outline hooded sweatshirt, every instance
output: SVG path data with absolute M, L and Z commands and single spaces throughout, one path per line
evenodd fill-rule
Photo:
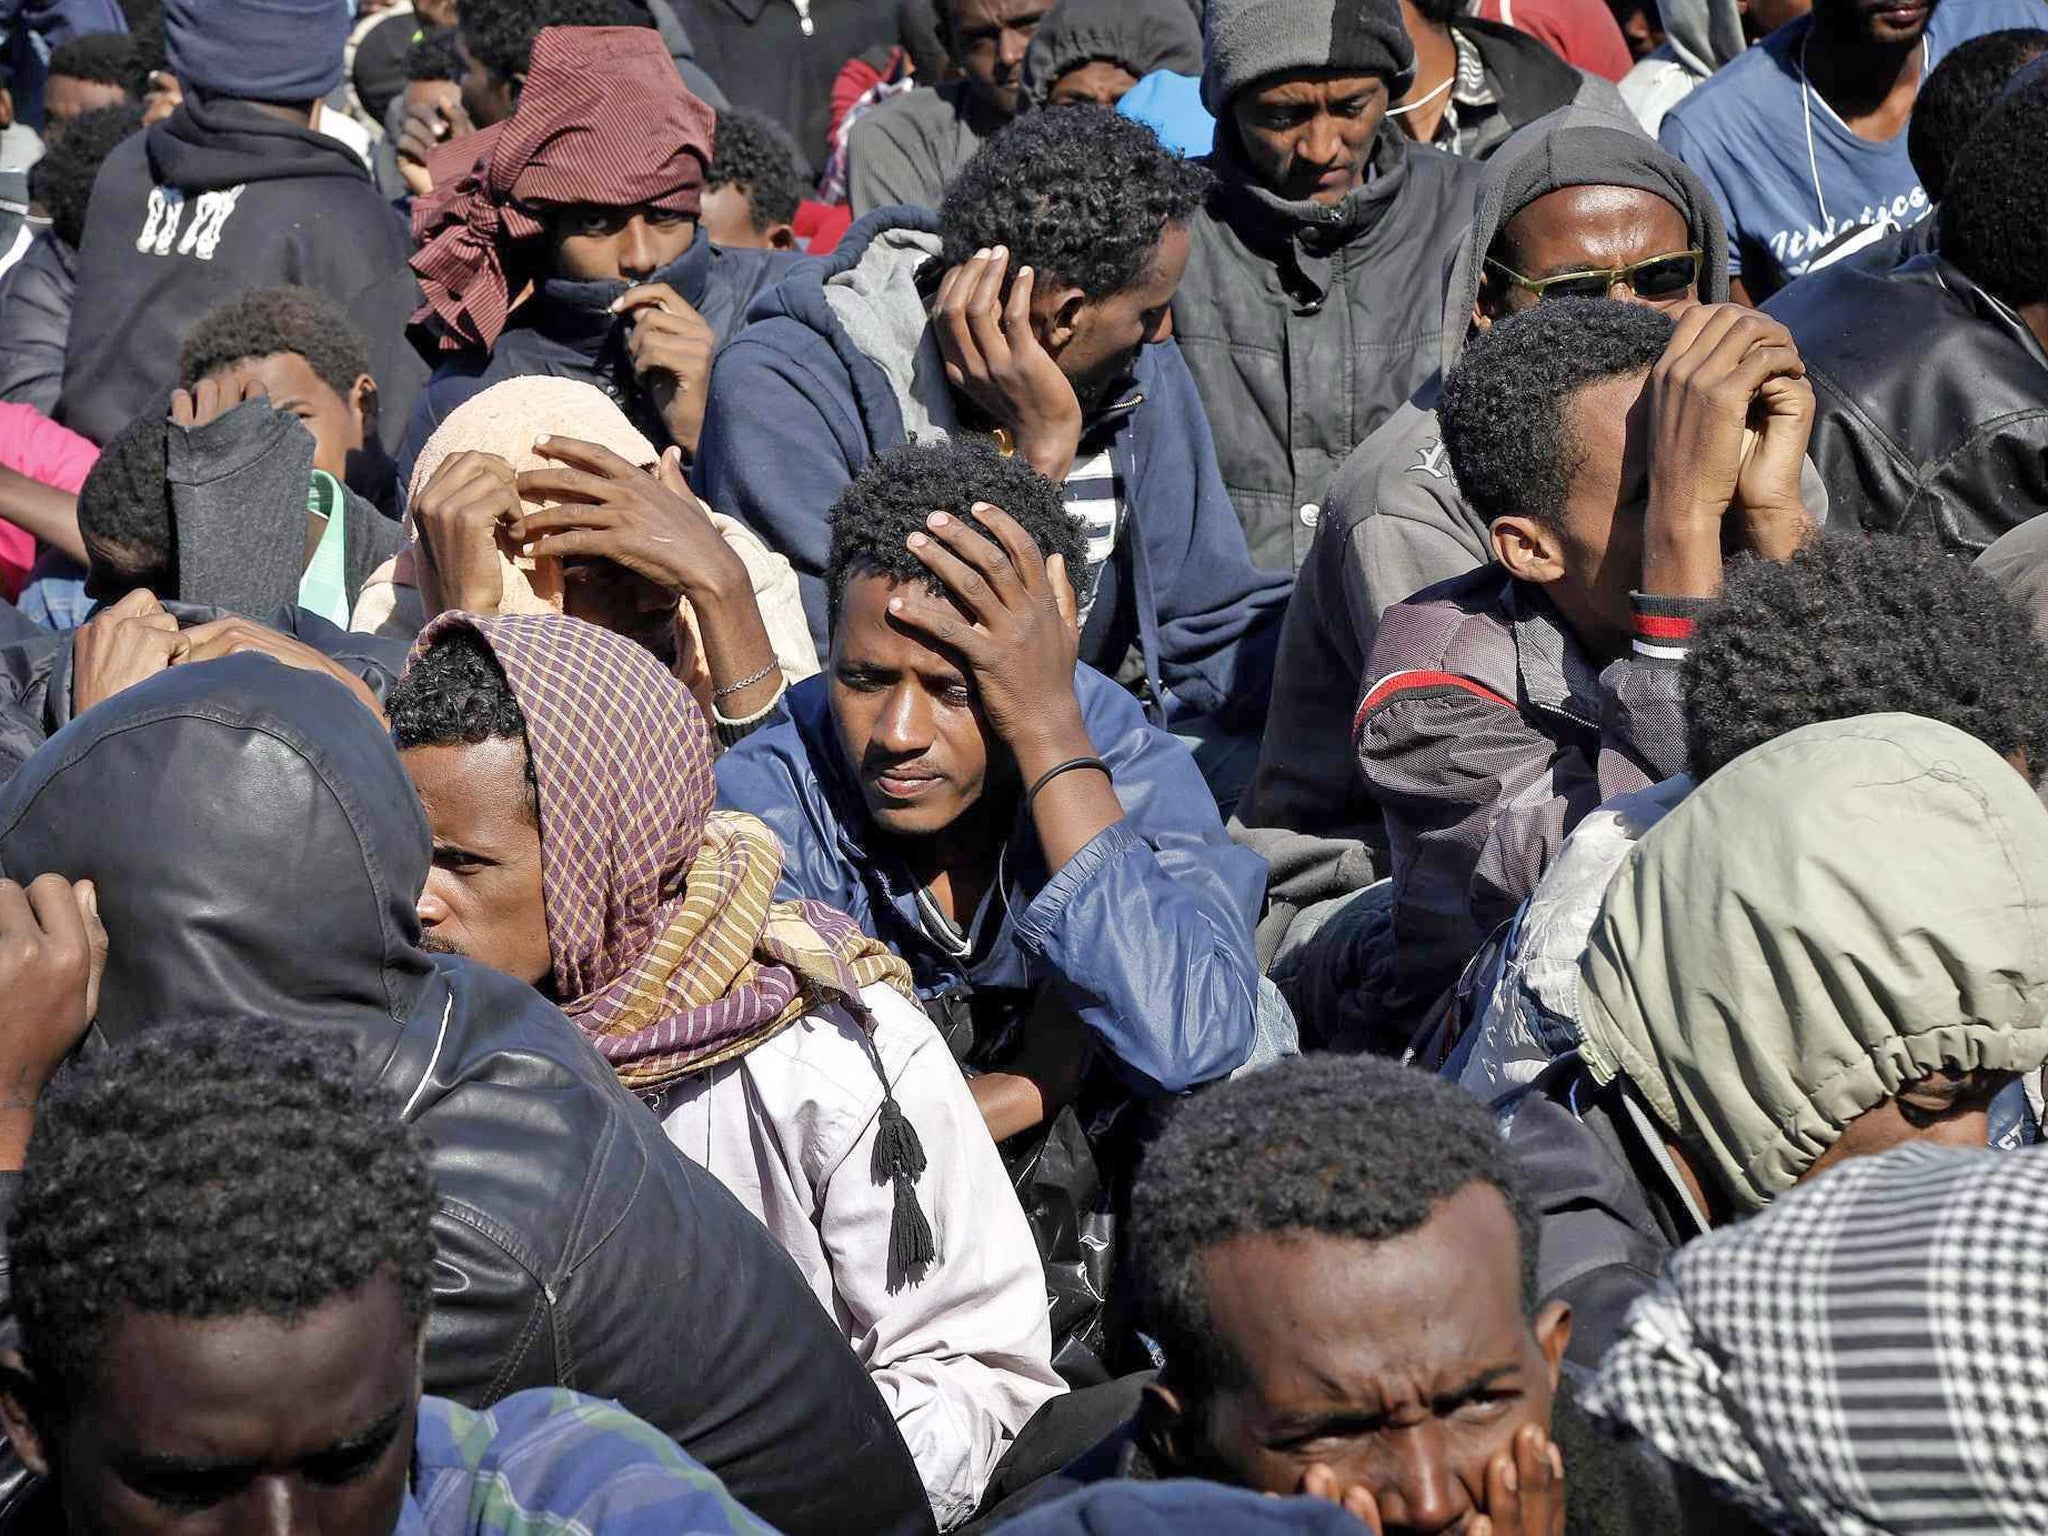
M 1369 881 L 1385 840 L 1377 812 L 1356 782 L 1350 731 L 1365 663 L 1386 607 L 1487 562 L 1486 523 L 1458 492 L 1441 440 L 1434 408 L 1442 374 L 1458 362 L 1469 337 L 1485 259 L 1502 225 L 1538 198 L 1571 186 L 1629 186 L 1665 199 L 1685 215 L 1692 242 L 1706 253 L 1700 296 L 1711 303 L 1726 300 L 1725 243 L 1720 216 L 1705 185 L 1675 157 L 1598 111 L 1567 106 L 1522 130 L 1487 162 L 1477 212 L 1457 245 L 1441 310 L 1440 343 L 1431 361 L 1439 371 L 1349 456 L 1332 484 L 1283 629 L 1272 710 L 1254 782 L 1238 813 L 1246 828 L 1268 829 L 1252 841 L 1275 863 L 1275 910 L 1335 896 Z
M 1621 97 L 1649 134 L 1656 135 L 1665 113 L 1716 70 L 1743 52 L 1749 44 L 1738 0 L 1660 0 L 1657 9 L 1667 40 L 1633 67 L 1620 83 Z
M 189 97 L 171 117 L 115 147 L 95 182 L 81 245 L 59 420 L 102 445 L 177 383 L 180 338 L 214 307 L 251 289 L 296 284 L 317 289 L 344 309 L 366 339 L 386 418 L 403 422 L 423 369 L 402 338 L 416 296 L 406 265 L 411 240 L 404 223 L 382 198 L 362 160 L 338 140 L 283 121 L 250 102 Z
M 336 683 L 251 654 L 169 669 L 76 718 L 0 793 L 0 862 L 24 883 L 45 871 L 95 880 L 111 945 L 93 1038 L 116 1042 L 165 1018 L 278 1017 L 346 1040 L 427 1141 L 435 1184 L 436 1293 L 424 1344 L 426 1390 L 480 1408 L 522 1388 L 562 1385 L 612 1399 L 673 1437 L 762 1519 L 785 1531 L 930 1531 L 931 1517 L 915 1469 L 867 1376 L 780 1246 L 709 1174 L 672 1153 L 658 1126 L 575 1029 L 536 992 L 487 967 L 422 950 L 415 904 L 430 865 L 429 829 L 397 754 L 376 721 Z
M 820 655 L 829 653 L 824 580 L 832 505 L 870 459 L 909 440 L 943 438 L 959 428 L 918 274 L 940 251 L 936 217 L 922 210 L 895 207 L 855 224 L 828 260 L 805 263 L 754 304 L 751 323 L 716 359 L 694 478 L 700 497 L 751 527 L 796 566 Z M 1143 347 L 1133 369 L 1136 389 L 1101 414 L 1084 439 L 1084 454 L 1104 443 L 1123 485 L 1125 516 L 1116 551 L 1093 572 L 1094 593 L 1079 652 L 1083 664 L 1115 670 L 1128 649 L 1137 651 L 1156 720 L 1205 715 L 1252 727 L 1262 715 L 1271 682 L 1271 650 L 1290 581 L 1284 574 L 1255 569 L 1217 467 L 1210 425 L 1178 349 L 1167 343 Z

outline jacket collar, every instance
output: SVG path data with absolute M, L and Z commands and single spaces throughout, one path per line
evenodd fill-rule
M 620 323 L 608 306 L 635 285 L 622 280 L 580 281 L 550 277 L 539 284 L 528 307 L 530 314 L 523 317 L 536 331 L 595 360 Z M 647 281 L 668 285 L 690 306 L 701 308 L 715 258 L 714 247 L 700 226 L 697 236 L 683 256 L 653 274 Z
M 1596 730 L 1601 720 L 1599 664 L 1583 650 L 1563 615 L 1539 587 L 1505 576 L 1501 602 L 1515 645 L 1518 676 L 1524 696 L 1536 707 L 1565 716 Z
M 1211 208 L 1254 248 L 1280 264 L 1283 283 L 1295 301 L 1312 311 L 1320 308 L 1331 284 L 1331 261 L 1346 247 L 1372 231 L 1390 211 L 1407 184 L 1408 143 L 1397 127 L 1383 123 L 1374 141 L 1365 182 L 1334 206 L 1280 198 L 1257 179 L 1232 131 L 1221 123 L 1209 163 L 1220 179 Z

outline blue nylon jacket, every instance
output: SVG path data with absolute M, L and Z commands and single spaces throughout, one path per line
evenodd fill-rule
M 1218 467 L 1210 426 L 1178 347 L 1169 342 L 1144 348 L 1133 370 L 1138 388 L 1113 430 L 1109 449 L 1126 488 L 1130 559 L 1105 562 L 1095 600 L 1130 620 L 1090 626 L 1090 635 L 1135 633 L 1159 722 L 1206 715 L 1252 730 L 1264 719 L 1281 617 L 1292 575 L 1256 569 Z M 820 654 L 828 649 L 824 581 L 833 503 L 869 459 L 907 441 L 902 409 L 884 368 L 849 336 L 825 298 L 826 281 L 855 267 L 878 234 L 896 228 L 937 231 L 936 216 L 921 208 L 881 208 L 855 224 L 830 257 L 805 262 L 753 302 L 747 327 L 718 355 L 693 479 L 708 505 L 745 523 L 795 565 Z M 1082 661 L 1113 671 L 1119 658 L 1083 651 Z
M 1135 1088 L 1150 1094 L 1181 1092 L 1241 1066 L 1252 1050 L 1259 973 L 1251 937 L 1267 878 L 1265 860 L 1230 841 L 1189 750 L 1147 721 L 1137 701 L 1107 677 L 1077 666 L 1076 689 L 1089 737 L 1111 772 L 1126 818 L 1097 835 L 1056 874 L 1048 874 L 1034 830 L 1021 806 L 1005 860 L 998 930 L 984 957 L 971 965 L 948 956 L 927 938 L 918 919 L 915 883 L 889 841 L 868 819 L 860 789 L 831 720 L 827 676 L 812 677 L 788 691 L 786 717 L 756 732 L 724 755 L 717 767 L 720 803 L 766 821 L 786 850 L 778 897 L 816 899 L 848 914 L 911 963 L 921 997 L 934 997 L 956 989 L 1034 989 L 1050 983 L 1105 1045 Z

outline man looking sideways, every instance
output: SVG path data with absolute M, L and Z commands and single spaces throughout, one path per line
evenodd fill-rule
M 835 622 L 828 674 L 791 689 L 788 721 L 757 731 L 718 764 L 722 801 L 766 820 L 787 851 L 780 889 L 845 911 L 909 961 L 928 1008 L 968 1013 L 984 1055 L 956 1047 L 974 1065 L 1022 1064 L 975 1078 L 975 1095 L 998 1140 L 1040 1123 L 1071 1097 L 1089 1038 L 1131 1091 L 1171 1094 L 1231 1072 L 1252 1056 L 1263 1010 L 1249 931 L 1264 887 L 1264 861 L 1230 844 L 1187 748 L 1147 722 L 1137 702 L 1107 678 L 1075 663 L 1077 531 L 1051 483 L 980 442 L 900 447 L 868 467 L 835 508 L 828 582 Z

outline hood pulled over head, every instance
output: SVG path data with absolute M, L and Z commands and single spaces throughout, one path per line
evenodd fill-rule
M 2029 1072 L 2048 1058 L 2048 814 L 2025 778 L 1983 743 L 1943 723 L 1889 713 L 1805 726 L 1754 749 L 1709 778 L 1631 851 L 1609 887 L 1579 971 L 1582 1058 L 1598 1082 L 1625 1078 L 1666 1130 L 1678 1137 L 1739 1212 L 1757 1210 L 1791 1187 L 1853 1119 L 1940 1069 Z
M 1059 0 L 1041 22 L 1027 52 L 1023 73 L 1025 97 L 1033 106 L 1044 106 L 1055 83 L 1068 72 L 1098 59 L 1116 63 L 1139 79 L 1159 69 L 1193 77 L 1202 71 L 1202 32 L 1184 0 Z
M 431 842 L 424 816 L 392 744 L 376 720 L 339 682 L 246 654 L 171 668 L 85 712 L 52 738 L 0 792 L 0 869 L 23 884 L 47 872 L 94 881 L 110 947 L 97 1018 L 103 1034 L 116 1041 L 156 1022 L 260 1016 L 308 1024 L 360 1024 L 370 1015 L 404 1019 L 427 982 L 432 962 L 418 947 L 417 898 L 427 874 Z

